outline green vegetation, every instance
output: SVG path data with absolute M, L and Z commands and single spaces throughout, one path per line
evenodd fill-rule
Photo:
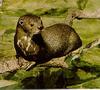
M 66 17 L 68 8 L 74 7 L 75 8 L 83 9 L 87 11 L 94 11 L 100 7 L 100 0 L 82 0 L 83 1 L 85 1 L 82 3 L 81 0 L 38 0 L 11 0 L 4 0 L 3 6 L 0 10 L 0 34 L 3 30 L 5 31 L 3 35 L 0 36 L 0 60 L 6 58 L 15 57 L 15 52 L 13 44 L 13 39 L 16 27 L 17 22 L 19 17 L 27 13 L 32 13 L 41 16 L 45 27 L 51 25 L 55 23 L 63 22 L 64 24 Z M 96 47 L 92 49 L 91 49 L 81 57 L 81 61 L 84 61 L 80 63 L 81 68 L 80 66 L 78 70 L 75 66 L 73 70 L 62 70 L 59 68 L 41 68 L 37 67 L 33 69 L 34 70 L 28 72 L 23 70 L 19 70 L 15 72 L 11 73 L 9 72 L 8 71 L 6 75 L 0 75 L 0 79 L 13 80 L 18 82 L 19 83 L 17 87 L 16 85 L 16 88 L 50 88 L 100 88 L 100 48 Z M 100 20 L 96 19 L 83 19 L 81 20 L 74 20 L 73 25 L 73 27 L 80 36 L 83 42 L 83 45 L 85 45 L 90 42 L 98 38 L 100 38 Z M 78 63 L 77 66 L 78 68 Z

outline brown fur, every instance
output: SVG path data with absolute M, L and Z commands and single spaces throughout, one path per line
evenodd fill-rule
M 18 21 L 15 34 L 14 39 L 14 44 L 16 52 L 16 56 L 17 58 L 22 57 L 26 59 L 26 60 L 30 60 L 32 58 L 34 59 L 39 50 L 39 46 L 34 42 L 31 40 L 33 35 L 40 33 L 41 29 L 42 31 L 43 26 L 42 22 L 40 18 L 41 17 L 39 17 L 35 15 L 30 14 L 26 14 L 26 15 L 20 17 Z
M 37 27 L 41 27 L 43 28 L 42 22 L 40 18 L 36 16 L 29 15 L 25 15 L 25 16 L 20 17 L 16 28 L 16 33 L 14 39 L 14 43 L 17 55 L 17 57 L 22 57 L 26 59 L 26 60 L 30 60 L 34 61 L 33 60 L 37 62 L 38 63 L 42 63 L 56 57 L 60 57 L 65 55 L 72 51 L 77 49 L 78 48 L 82 45 L 82 42 L 79 36 L 72 27 L 71 27 L 67 25 L 62 23 L 56 24 L 53 25 L 45 28 L 40 32 L 40 29 L 42 29 Z M 27 47 L 29 42 L 31 46 L 30 46 L 28 51 L 26 51 L 26 50 Z M 25 37 L 24 37 L 24 41 L 22 37 L 23 37 L 24 35 L 25 36 L 27 37 L 25 40 Z M 22 40 L 21 41 L 18 45 L 18 40 Z M 34 25 L 31 24 L 34 23 Z M 32 26 L 34 27 L 31 27 Z M 40 33 L 37 33 L 38 32 Z
M 44 29 L 41 33 L 42 37 L 46 47 L 48 54 L 53 55 L 51 56 L 57 57 L 65 55 L 74 50 L 78 48 L 82 45 L 82 42 L 79 36 L 72 27 L 69 26 L 65 24 L 61 23 L 57 24 L 55 24 Z

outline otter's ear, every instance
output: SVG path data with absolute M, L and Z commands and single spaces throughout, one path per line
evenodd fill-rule
M 21 25 L 25 24 L 24 23 L 24 22 L 21 18 L 18 23 Z

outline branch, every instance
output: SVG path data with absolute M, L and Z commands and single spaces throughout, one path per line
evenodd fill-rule
M 67 57 L 71 56 L 73 61 L 80 58 L 83 54 L 84 56 L 84 52 L 85 53 L 90 49 L 92 48 L 100 45 L 100 38 L 98 39 L 97 39 L 91 42 L 85 46 L 83 48 L 83 46 L 76 50 L 67 55 Z
M 77 17 L 77 19 L 100 19 L 100 9 L 97 10 L 93 11 L 95 12 L 88 12 L 84 11 L 80 13 Z
M 70 26 L 72 26 L 74 18 L 75 19 L 78 15 L 79 17 L 80 11 L 76 9 L 71 8 L 69 9 L 68 10 L 67 17 L 66 18 L 66 22 L 65 23 Z
M 90 49 L 96 46 L 99 46 L 100 44 L 100 38 L 97 39 L 89 43 L 85 46 L 83 48 L 83 46 L 80 48 L 72 52 L 73 56 L 75 54 L 80 54 L 84 53 Z
M 71 26 L 72 26 L 74 18 L 75 19 L 79 19 L 77 20 L 84 19 L 100 19 L 100 9 L 97 10 L 93 12 L 88 12 L 80 10 L 74 8 L 70 8 L 69 7 L 68 12 L 66 19 L 66 22 L 65 23 Z

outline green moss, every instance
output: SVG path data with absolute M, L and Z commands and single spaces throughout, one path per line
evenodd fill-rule
M 96 78 L 98 79 L 95 79 L 85 82 L 84 83 L 75 85 L 69 86 L 66 88 L 75 88 L 88 89 L 97 89 L 98 88 L 99 90 L 100 86 L 100 78 Z
M 86 81 L 84 80 L 90 79 L 96 77 L 96 75 L 89 72 L 87 72 L 81 69 L 77 69 L 79 70 L 76 72 L 78 76 L 80 79 L 81 80 Z
M 42 8 L 34 10 L 34 14 L 44 16 L 42 15 L 49 16 L 59 16 L 65 14 L 66 14 L 67 10 L 67 8 L 51 8 L 49 9 Z

